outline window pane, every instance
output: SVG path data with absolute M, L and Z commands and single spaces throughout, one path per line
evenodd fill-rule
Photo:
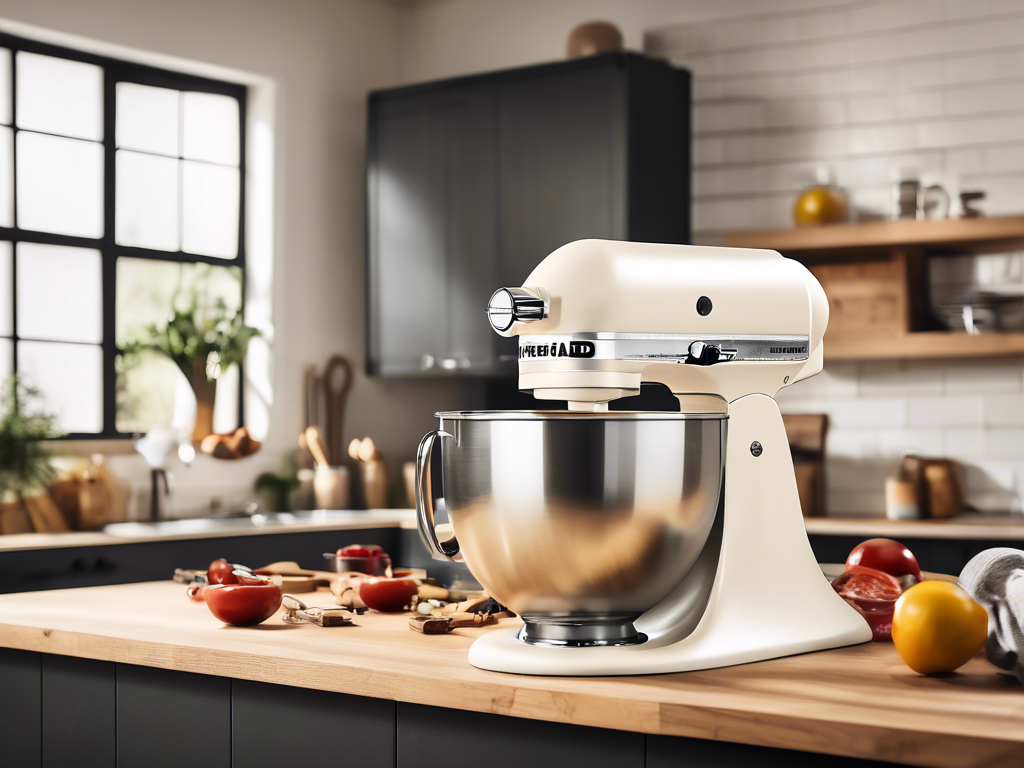
M 194 301 L 197 308 L 196 318 L 201 325 L 208 319 L 219 301 L 224 301 L 227 316 L 232 316 L 241 306 L 241 273 L 239 269 L 201 264 L 183 264 L 146 259 L 120 257 L 117 261 L 117 287 L 116 328 L 118 343 L 145 339 L 145 328 L 153 323 L 162 330 L 172 315 L 174 305 L 180 310 L 188 309 Z M 143 353 L 130 359 L 122 359 L 119 370 L 117 428 L 125 432 L 144 431 L 154 424 L 172 424 L 187 429 L 191 427 L 195 408 L 194 397 L 186 380 L 174 363 L 160 354 Z M 237 409 L 239 377 L 229 369 L 224 382 L 219 384 L 214 424 L 229 431 L 237 426 Z
M 17 163 L 18 226 L 25 229 L 94 238 L 103 236 L 103 150 L 100 144 L 47 136 L 22 131 L 17 136 Z
M 7 49 L 0 48 L 0 123 L 5 124 L 11 124 L 11 52 Z
M 102 272 L 100 252 L 96 250 L 21 242 L 17 246 L 18 337 L 99 343 L 102 339 Z
M 182 245 L 184 251 L 223 258 L 235 258 L 238 252 L 239 206 L 239 171 L 233 168 L 185 161 L 183 165 L 183 222 Z
M 178 219 L 178 159 L 118 150 L 116 157 L 116 239 L 119 244 L 174 251 L 179 250 Z
M 120 257 L 117 263 L 116 334 L 118 345 L 137 337 L 147 325 L 155 323 L 162 327 L 173 314 L 172 305 L 182 310 L 188 308 L 194 296 L 200 310 L 207 312 L 220 300 L 224 300 L 229 316 L 241 307 L 241 273 L 239 269 L 201 264 L 184 264 L 147 259 Z
M 8 242 L 0 242 L 0 336 L 10 336 L 13 332 L 13 311 L 12 250 L 12 244 Z
M 238 100 L 227 96 L 194 92 L 182 92 L 183 118 L 183 147 L 182 156 L 187 159 L 202 160 L 233 165 L 239 165 L 240 114 Z
M 60 428 L 67 432 L 95 433 L 102 432 L 102 352 L 100 347 L 88 345 L 21 341 L 18 346 L 19 366 L 31 383 L 40 389 L 45 408 L 56 414 Z
M 194 410 L 194 396 L 190 396 L 190 386 L 182 373 L 170 359 L 160 353 L 143 353 L 129 361 L 121 359 L 119 363 L 117 400 L 116 429 L 124 433 L 145 432 L 155 425 L 163 425 L 175 423 L 176 404 L 179 410 Z M 192 424 L 186 423 L 180 426 L 187 429 Z
M 4 383 L 13 370 L 13 342 L 8 339 L 0 339 L 0 383 Z
M 95 65 L 31 53 L 19 52 L 17 56 L 17 123 L 20 128 L 100 141 L 103 137 L 103 69 Z
M 13 199 L 13 129 L 0 126 L 0 226 L 13 227 L 14 222 Z
M 116 143 L 118 147 L 140 150 L 175 156 L 179 155 L 179 91 L 142 85 L 120 81 L 116 86 Z

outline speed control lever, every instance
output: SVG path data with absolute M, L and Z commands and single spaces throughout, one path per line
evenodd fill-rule
M 694 365 L 707 366 L 715 364 L 721 359 L 721 349 L 720 345 L 710 344 L 698 340 L 691 343 L 688 349 L 687 357 L 684 363 Z

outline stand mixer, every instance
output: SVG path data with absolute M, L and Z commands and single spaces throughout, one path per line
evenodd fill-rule
M 520 615 L 523 627 L 494 629 L 473 642 L 468 661 L 480 668 L 511 673 L 582 676 L 678 672 L 738 664 L 869 641 L 872 633 L 863 618 L 834 592 L 817 564 L 805 532 L 786 432 L 774 396 L 782 387 L 821 372 L 828 304 L 821 286 L 805 267 L 772 251 L 584 240 L 565 245 L 544 258 L 521 287 L 502 288 L 493 295 L 486 310 L 493 329 L 504 336 L 519 336 L 519 388 L 541 399 L 568 401 L 568 411 L 440 412 L 440 428 L 424 437 L 417 456 L 417 506 L 421 538 L 434 557 L 464 561 L 491 596 Z M 680 401 L 680 413 L 636 413 L 608 410 L 609 401 L 638 394 L 643 381 L 664 384 Z M 434 523 L 431 458 L 436 443 L 441 447 L 443 495 L 454 536 L 440 538 Z

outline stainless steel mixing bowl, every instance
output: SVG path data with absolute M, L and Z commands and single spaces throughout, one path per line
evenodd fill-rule
M 722 483 L 727 418 L 726 414 L 608 412 L 604 413 L 481 411 L 437 413 L 441 428 L 423 437 L 417 456 L 417 507 L 420 536 L 435 557 L 456 559 L 460 554 L 488 594 L 520 615 L 526 624 L 519 638 L 529 643 L 557 645 L 614 645 L 644 642 L 632 622 L 660 601 L 682 580 L 703 548 L 716 515 Z M 434 499 L 431 487 L 431 457 L 435 443 L 440 442 L 443 498 L 455 536 L 440 541 L 434 523 Z

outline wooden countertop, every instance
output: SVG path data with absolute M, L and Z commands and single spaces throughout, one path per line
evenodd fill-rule
M 467 650 L 475 636 L 492 629 L 461 629 L 444 636 L 425 636 L 407 629 L 407 615 L 368 614 L 356 620 L 360 626 L 328 629 L 283 624 L 277 616 L 255 629 L 228 628 L 213 618 L 203 604 L 189 602 L 180 583 L 149 583 L 0 596 L 0 646 L 355 694 L 445 707 L 640 732 L 705 738 L 935 766 L 1024 765 L 1024 690 L 1016 680 L 999 674 L 979 657 L 949 677 L 924 678 L 903 665 L 891 644 L 876 643 L 722 669 L 658 676 L 580 679 L 515 676 L 477 670 L 467 663 Z M 330 604 L 331 594 L 324 592 L 302 596 L 306 604 Z
M 276 534 L 400 527 L 415 527 L 415 511 L 410 509 L 381 509 L 332 512 L 322 516 L 304 517 L 293 515 L 269 522 L 264 525 L 240 525 L 222 528 L 214 527 L 196 530 L 190 526 L 194 523 L 203 524 L 205 519 L 186 519 L 165 521 L 151 525 L 146 523 L 130 523 L 116 524 L 126 533 L 117 535 L 104 531 L 78 531 L 63 533 L 33 533 L 0 535 L 0 553 L 5 551 L 135 544 L 149 542 Z M 241 519 L 231 519 L 240 523 Z
M 817 535 L 906 538 L 1024 541 L 1024 515 L 971 514 L 948 519 L 902 520 L 892 520 L 880 517 L 876 518 L 813 517 L 805 518 L 805 527 L 809 535 Z

